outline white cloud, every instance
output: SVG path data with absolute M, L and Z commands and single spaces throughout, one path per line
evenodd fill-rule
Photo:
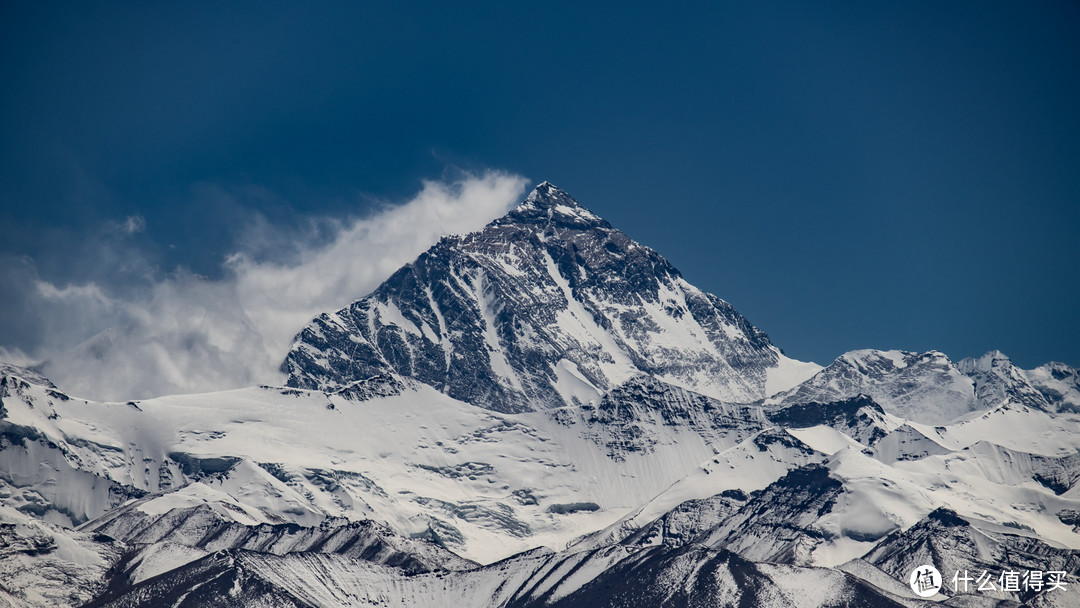
M 342 307 L 370 292 L 401 265 L 410 261 L 445 234 L 473 231 L 506 211 L 524 195 L 525 179 L 519 176 L 493 172 L 452 181 L 428 181 L 411 201 L 385 206 L 366 218 L 333 222 L 338 230 L 319 245 L 287 244 L 297 252 L 287 262 L 258 260 L 244 251 L 228 256 L 223 280 L 211 280 L 180 270 L 133 296 L 116 296 L 94 283 L 61 287 L 39 280 L 35 287 L 51 318 L 47 320 L 48 333 L 38 354 L 45 374 L 65 390 L 82 397 L 106 400 L 125 400 L 167 394 L 201 392 L 283 380 L 277 369 L 296 333 L 315 315 Z M 65 335 L 88 335 L 86 327 L 94 328 L 95 336 L 78 345 L 65 344 Z M 123 225 L 141 230 L 144 222 L 130 218 Z M 283 232 L 268 229 L 266 239 Z M 259 240 L 259 235 L 247 234 L 244 238 Z M 246 242 L 247 251 L 259 249 Z
M 0 362 L 23 367 L 31 366 L 37 361 L 25 353 L 21 349 L 15 348 L 7 348 L 0 345 Z
M 135 234 L 145 230 L 145 220 L 142 216 L 134 215 L 126 218 L 126 219 L 120 226 L 121 231 L 129 235 Z

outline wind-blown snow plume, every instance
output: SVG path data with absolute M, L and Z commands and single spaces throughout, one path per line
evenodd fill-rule
M 451 181 L 427 181 L 415 198 L 400 204 L 387 206 L 362 219 L 326 220 L 334 226 L 333 238 L 318 243 L 282 243 L 281 248 L 297 251 L 287 262 L 259 259 L 243 249 L 224 260 L 224 278 L 213 281 L 180 268 L 135 294 L 116 292 L 96 282 L 60 286 L 39 278 L 32 282 L 30 298 L 38 304 L 45 335 L 38 350 L 25 355 L 41 361 L 44 371 L 68 392 L 96 399 L 117 400 L 224 389 L 278 380 L 277 368 L 295 333 L 318 312 L 337 308 L 368 293 L 397 268 L 415 257 L 444 234 L 473 231 L 504 212 L 523 195 L 525 180 L 521 176 L 492 172 Z M 92 338 L 76 345 L 70 336 L 93 334 Z

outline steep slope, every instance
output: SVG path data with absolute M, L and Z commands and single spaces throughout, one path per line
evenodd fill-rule
M 623 461 L 629 453 L 654 454 L 659 444 L 673 445 L 677 438 L 664 430 L 690 431 L 703 439 L 716 450 L 738 443 L 769 424 L 761 408 L 726 403 L 644 376 L 638 376 L 614 388 L 605 395 L 596 406 L 583 404 L 578 408 L 567 408 L 581 413 L 563 410 L 552 412 L 556 420 L 565 424 L 575 424 L 575 417 L 580 417 L 583 435 L 605 449 L 609 458 Z
M 910 529 L 891 534 L 862 559 L 901 580 L 915 568 L 924 564 L 932 564 L 942 573 L 944 580 L 943 593 L 950 595 L 967 592 L 1031 603 L 1040 594 L 1033 591 L 1006 591 L 998 577 L 1002 572 L 1059 571 L 1067 573 L 1065 590 L 1045 591 L 1047 598 L 1063 605 L 1076 605 L 1080 600 L 1080 589 L 1077 574 L 1080 569 L 1080 551 L 1056 548 L 1018 530 L 1007 532 L 1008 528 L 988 526 L 980 521 L 981 528 L 947 508 L 938 508 Z M 993 580 L 981 590 L 972 581 L 966 584 L 954 575 L 966 573 L 976 578 L 984 572 L 992 573 Z
M 529 553 L 471 571 L 408 576 L 394 569 L 333 555 L 295 554 L 280 556 L 234 551 L 218 553 L 140 584 L 119 595 L 104 596 L 86 608 L 147 608 L 159 606 L 194 608 L 208 605 L 244 607 L 333 608 L 359 605 L 400 608 L 423 606 L 467 606 L 472 608 L 617 607 L 745 606 L 758 608 L 927 607 L 934 604 L 886 592 L 842 571 L 752 563 L 732 553 L 691 544 L 677 549 L 659 548 L 634 552 L 621 548 L 575 553 Z
M 1032 530 L 1034 535 L 1058 546 L 1080 549 L 1080 537 L 1064 521 L 1079 502 L 1068 493 L 1060 495 L 1034 478 L 1039 475 L 1064 475 L 1067 470 L 1061 462 L 1027 454 L 1023 454 L 985 443 L 966 449 L 885 464 L 876 454 L 865 454 L 860 450 L 850 449 L 835 453 L 827 463 L 833 476 L 843 482 L 843 493 L 832 508 L 831 524 L 836 529 L 862 522 L 867 529 L 908 529 L 938 507 L 946 505 L 966 517 L 974 517 L 1005 529 Z M 839 543 L 826 552 L 819 549 L 817 564 L 838 564 L 867 551 L 870 547 Z M 828 527 L 829 521 L 818 523 L 821 528 Z
M 707 546 L 720 547 L 737 553 L 749 560 L 804 565 L 813 563 L 812 554 L 815 548 L 826 539 L 826 533 L 816 525 L 819 519 L 831 512 L 843 488 L 842 482 L 830 476 L 828 469 L 820 465 L 809 465 L 789 473 L 755 496 L 738 510 L 701 536 L 698 541 Z
M 725 550 L 709 549 L 695 543 L 672 550 L 657 549 L 642 551 L 601 573 L 579 590 L 549 605 L 562 608 L 583 606 L 631 608 L 702 606 L 743 606 L 759 608 L 812 608 L 867 607 L 893 608 L 928 605 L 919 601 L 892 595 L 840 571 L 754 563 Z
M 707 531 L 718 525 L 736 512 L 749 499 L 748 495 L 740 490 L 726 490 L 711 497 L 685 501 L 652 522 L 637 529 L 623 528 L 631 533 L 619 542 L 623 544 L 645 547 L 660 545 L 671 547 L 679 547 L 693 541 Z
M 316 553 L 347 536 L 321 529 L 329 516 L 383 521 L 400 535 L 418 535 L 485 562 L 540 545 L 559 547 L 579 535 L 602 529 L 591 541 L 575 545 L 573 555 L 594 554 L 562 588 L 569 595 L 610 566 L 614 542 L 631 552 L 656 546 L 685 546 L 690 536 L 711 528 L 722 530 L 713 549 L 737 550 L 744 559 L 784 560 L 799 564 L 836 565 L 866 552 L 882 534 L 913 525 L 941 503 L 1005 527 L 1028 528 L 1047 542 L 1080 548 L 1080 498 L 1075 496 L 1080 427 L 1077 417 L 1008 403 L 939 428 L 899 421 L 866 398 L 774 408 L 728 404 L 648 377 L 636 376 L 610 391 L 596 403 L 506 415 L 463 404 L 420 383 L 387 379 L 352 384 L 335 393 L 265 387 L 120 404 L 100 404 L 71 398 L 44 383 L 33 384 L 14 376 L 5 381 L 2 423 L 9 441 L 0 455 L 8 463 L 30 463 L 36 454 L 50 454 L 50 467 L 11 466 L 3 471 L 11 506 L 65 523 L 88 517 L 76 545 L 91 531 L 117 536 L 103 545 L 151 542 L 119 566 L 117 594 L 222 547 Z M 829 493 L 805 495 L 811 483 L 785 484 L 753 494 L 794 468 L 827 459 Z M 72 572 L 72 585 L 85 585 L 115 557 L 99 557 L 91 570 L 55 560 L 52 572 Z M 0 566 L 27 580 L 49 564 L 19 556 L 0 557 Z M 113 498 L 93 498 L 95 483 L 123 490 Z M 732 515 L 724 505 L 748 498 Z M 91 547 L 77 555 L 114 555 Z
M 351 521 L 341 518 L 327 518 L 315 526 L 302 526 L 291 523 L 250 525 L 236 521 L 235 513 L 203 503 L 197 506 L 172 508 L 162 513 L 149 513 L 140 509 L 145 500 L 127 504 L 81 527 L 80 531 L 110 538 L 138 546 L 166 543 L 199 550 L 204 554 L 227 549 L 243 549 L 279 555 L 295 552 L 335 553 L 367 561 L 397 567 L 410 574 L 440 569 L 466 569 L 476 565 L 433 543 L 401 537 L 385 526 L 371 521 Z
M 166 464 L 157 441 L 145 434 L 125 447 L 109 427 L 107 410 L 133 410 L 133 405 L 115 405 L 103 408 L 68 396 L 55 388 L 51 382 L 25 369 L 8 366 L 0 380 L 0 487 L 4 492 L 4 504 L 53 523 L 68 526 L 78 525 L 132 498 L 140 497 L 148 491 L 166 489 L 179 484 L 182 477 L 179 464 Z M 82 420 L 62 416 L 60 410 L 83 413 Z
M 930 456 L 947 454 L 950 450 L 910 425 L 905 424 L 884 436 L 874 447 L 874 457 L 887 464 L 892 464 L 898 461 L 918 460 Z
M 658 253 L 630 239 L 551 184 L 543 183 L 518 207 L 477 233 L 447 237 L 397 272 L 369 296 L 337 312 L 322 315 L 301 331 L 282 366 L 290 386 L 322 390 L 335 389 L 354 381 L 391 373 L 421 381 L 459 400 L 497 411 L 513 412 L 595 402 L 611 388 L 641 373 L 726 401 L 751 402 L 803 379 L 818 368 L 789 360 L 763 334 L 723 300 L 694 288 Z
M 770 399 L 769 403 L 788 405 L 804 403 L 829 403 L 866 395 L 890 412 L 900 417 L 927 423 L 944 423 L 978 408 L 971 379 L 961 373 L 945 355 L 934 351 L 921 354 L 902 351 L 859 350 L 846 353 L 801 385 Z
M 119 509 L 103 501 L 84 528 L 154 545 L 132 566 L 131 583 L 199 557 L 212 549 L 293 547 L 311 553 L 313 532 L 279 536 L 290 529 L 317 530 L 328 516 L 385 521 L 396 533 L 435 540 L 482 563 L 540 545 L 559 547 L 581 534 L 605 530 L 575 550 L 597 550 L 623 540 L 628 548 L 684 544 L 690 535 L 729 519 L 714 500 L 679 506 L 733 489 L 730 496 L 749 495 L 804 464 L 826 460 L 841 489 L 820 500 L 796 497 L 806 483 L 750 496 L 757 514 L 732 525 L 719 544 L 755 559 L 782 559 L 804 564 L 834 565 L 862 554 L 884 533 L 912 525 L 942 503 L 998 523 L 1029 527 L 1040 537 L 1069 547 L 1080 547 L 1076 530 L 1080 500 L 1073 498 L 1080 430 L 1074 416 L 1020 407 L 1001 407 L 944 427 L 905 424 L 868 447 L 846 433 L 869 440 L 896 422 L 866 399 L 777 409 L 728 404 L 655 380 L 637 376 L 610 392 L 595 405 L 567 406 L 541 412 L 502 414 L 464 404 L 421 384 L 402 383 L 395 395 L 357 390 L 359 401 L 312 391 L 263 387 L 217 394 L 162 398 L 130 404 L 102 404 L 67 398 L 43 384 L 9 382 L 3 422 L 23 430 L 0 456 L 30 461 L 32 450 L 49 450 L 65 473 L 10 477 L 12 505 L 50 517 L 58 505 L 81 505 L 87 485 L 57 485 L 56 479 L 91 479 L 125 488 L 127 498 L 152 493 Z M 899 432 L 933 441 L 944 454 L 900 448 Z M 1012 448 L 966 442 L 979 436 L 1012 444 Z M 1052 453 L 1034 454 L 1016 448 L 1030 443 Z M 766 412 L 793 428 L 775 427 Z

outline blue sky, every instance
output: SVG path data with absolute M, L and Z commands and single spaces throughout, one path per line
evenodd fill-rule
M 118 310 L 68 323 L 72 313 L 40 304 L 41 287 L 94 286 L 114 301 L 135 301 L 179 274 L 213 282 L 227 279 L 231 253 L 281 263 L 333 239 L 341 224 L 416 197 L 425 179 L 452 183 L 490 171 L 555 183 L 622 230 L 668 257 L 691 282 L 730 301 L 792 357 L 824 363 L 852 348 L 939 349 L 956 359 L 999 348 L 1027 368 L 1052 359 L 1080 366 L 1080 115 L 1080 7 L 1071 2 L 873 3 L 594 3 L 430 3 L 205 3 L 174 7 L 89 2 L 57 7 L 8 1 L 0 10 L 0 286 L 0 346 L 33 359 L 124 321 Z

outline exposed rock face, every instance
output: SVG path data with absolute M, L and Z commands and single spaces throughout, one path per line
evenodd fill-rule
M 466 560 L 435 544 L 401 537 L 385 526 L 369 521 L 351 522 L 342 518 L 326 519 L 316 526 L 301 526 L 294 523 L 245 525 L 223 515 L 209 505 L 173 509 L 163 514 L 148 514 L 139 509 L 141 501 L 135 501 L 85 526 L 82 530 L 137 546 L 167 543 L 210 552 L 232 549 L 242 549 L 280 555 L 296 552 L 332 553 L 396 567 L 409 574 L 440 569 L 464 569 L 475 566 L 474 562 Z
M 859 395 L 849 399 L 828 403 L 797 403 L 769 411 L 768 416 L 771 421 L 783 427 L 799 429 L 822 425 L 831 427 L 866 445 L 871 446 L 888 434 L 892 426 L 881 406 L 865 395 Z
M 533 552 L 471 571 L 407 575 L 391 569 L 337 555 L 295 554 L 280 556 L 242 551 L 219 552 L 135 586 L 121 594 L 103 597 L 87 607 L 140 608 L 171 606 L 194 608 L 204 606 L 338 607 L 368 605 L 401 608 L 420 606 L 467 606 L 471 608 L 593 607 L 598 608 L 679 608 L 687 606 L 744 606 L 760 608 L 929 607 L 935 604 L 895 596 L 847 573 L 836 570 L 753 563 L 727 551 L 693 544 L 674 549 L 662 547 L 632 553 L 620 547 L 573 554 Z

